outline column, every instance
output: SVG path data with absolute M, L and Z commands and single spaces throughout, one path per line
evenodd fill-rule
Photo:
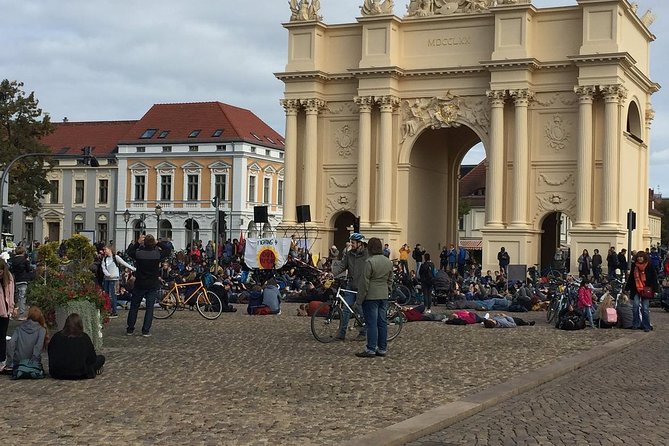
M 643 185 L 642 190 L 642 205 L 644 206 L 642 214 L 645 215 L 642 228 L 643 230 L 644 236 L 650 238 L 651 234 L 649 224 L 649 200 L 650 198 L 648 194 L 649 180 L 649 161 L 650 141 L 652 122 L 655 117 L 655 112 L 652 108 L 651 104 L 649 103 L 646 110 L 644 124 L 645 122 L 645 133 L 644 137 L 645 145 L 642 150 L 642 160 L 641 164 L 644 174 L 641 180 Z M 659 245 L 660 240 L 657 240 L 657 244 Z
M 320 110 L 324 105 L 324 101 L 317 99 L 310 99 L 302 101 L 306 113 L 306 135 L 304 149 L 304 168 L 302 178 L 303 189 L 302 194 L 303 204 L 310 205 L 312 220 L 315 220 L 316 210 L 316 202 L 318 182 L 317 183 L 318 173 L 317 155 L 318 151 L 317 145 L 318 143 L 318 115 Z
M 502 217 L 502 208 L 504 184 L 504 113 L 505 91 L 501 90 L 487 92 L 491 105 L 490 147 L 488 153 L 488 164 L 486 194 L 486 205 L 487 227 L 500 228 L 503 226 Z
M 379 157 L 379 164 L 377 182 L 377 210 L 376 221 L 380 223 L 391 223 L 392 186 L 393 149 L 392 142 L 392 112 L 399 102 L 397 98 L 392 96 L 384 96 L 376 98 L 380 106 L 381 115 L 380 122 Z
M 593 101 L 594 87 L 590 86 L 581 86 L 573 89 L 579 98 L 579 120 L 578 141 L 577 190 L 576 215 L 575 228 L 592 228 L 592 197 L 593 159 L 592 134 L 593 136 Z
M 514 163 L 514 177 L 512 195 L 513 199 L 512 204 L 512 226 L 519 227 L 526 227 L 528 224 L 527 210 L 528 194 L 528 177 L 529 161 L 528 106 L 533 94 L 527 89 L 513 90 L 510 93 L 514 100 L 515 108 L 515 139 L 513 163 Z
M 295 213 L 296 203 L 297 162 L 297 115 L 299 108 L 299 100 L 283 100 L 281 101 L 286 113 L 286 128 L 284 158 L 284 190 L 283 213 L 283 223 L 289 225 L 295 223 L 296 219 Z
M 360 218 L 361 224 L 369 224 L 370 219 L 370 215 L 371 165 L 371 113 L 374 100 L 370 95 L 366 97 L 356 97 L 354 100 L 359 107 L 359 142 L 358 155 L 357 178 L 357 214 Z
M 619 153 L 619 105 L 626 96 L 627 92 L 622 86 L 617 85 L 599 87 L 604 97 L 605 104 L 604 117 L 604 141 L 602 177 L 603 181 L 602 196 L 602 226 L 615 227 L 618 223 L 618 219 L 616 214 L 617 206 L 617 189 L 618 185 L 617 164 L 617 160 Z

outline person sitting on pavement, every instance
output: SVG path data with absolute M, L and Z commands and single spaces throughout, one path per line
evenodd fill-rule
M 49 375 L 55 379 L 71 380 L 90 379 L 101 373 L 105 360 L 105 356 L 96 354 L 91 338 L 84 332 L 83 325 L 80 315 L 76 313 L 72 313 L 67 317 L 63 329 L 55 334 L 49 343 L 48 347 Z
M 267 281 L 263 290 L 263 306 L 267 307 L 271 311 L 267 314 L 281 314 L 280 305 L 280 292 L 276 281 L 273 277 Z
M 607 292 L 602 298 L 602 299 L 598 306 L 594 316 L 595 324 L 600 328 L 611 328 L 617 326 L 617 317 L 615 308 L 612 296 Z M 612 310 L 615 317 L 613 321 L 609 321 L 608 310 Z
M 617 315 L 617 327 L 625 329 L 632 329 L 633 325 L 633 308 L 627 295 L 622 293 L 618 305 L 616 309 Z
M 43 368 L 41 358 L 42 351 L 47 347 L 49 340 L 44 316 L 40 308 L 36 306 L 31 306 L 28 311 L 27 319 L 16 328 L 11 338 L 7 343 L 7 362 L 5 369 L 11 370 L 14 378 L 19 377 L 18 372 L 19 365 L 27 366 L 41 372 L 43 378 Z
M 228 279 L 224 279 L 219 276 L 209 289 L 212 292 L 218 296 L 221 302 L 223 312 L 236 312 L 238 308 L 236 308 L 229 303 L 229 295 L 231 290 L 232 282 Z
M 520 326 L 534 326 L 536 321 L 526 321 L 520 318 L 512 317 L 502 313 L 499 314 L 483 321 L 485 328 L 514 328 Z
M 555 327 L 559 329 L 568 330 L 579 330 L 585 328 L 585 318 L 582 312 L 576 308 L 570 303 L 566 308 L 562 309 L 558 314 Z

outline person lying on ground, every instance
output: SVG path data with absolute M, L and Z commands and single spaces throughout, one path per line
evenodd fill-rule
M 445 324 L 452 325 L 472 325 L 478 323 L 484 322 L 486 319 L 473 312 L 465 310 L 455 310 L 444 322 Z
M 435 313 L 425 313 L 426 309 L 425 305 L 422 304 L 415 307 L 403 310 L 408 322 L 419 321 L 442 321 L 450 315 L 449 311 L 443 314 Z
M 528 322 L 520 318 L 512 317 L 502 313 L 497 315 L 483 321 L 485 328 L 514 328 L 518 326 L 532 326 L 536 323 L 533 321 Z

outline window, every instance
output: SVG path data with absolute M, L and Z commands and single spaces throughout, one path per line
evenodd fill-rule
M 465 223 L 464 216 L 460 216 L 459 219 L 459 229 L 460 231 L 464 231 L 465 229 Z
M 283 203 L 283 196 L 284 184 L 284 180 L 278 180 L 277 187 L 277 205 L 282 207 Z
M 158 137 L 159 139 L 163 139 L 167 137 L 169 135 L 170 131 L 169 130 L 165 130 L 161 132 Z
M 49 203 L 52 204 L 58 204 L 59 188 L 59 180 L 50 180 L 50 188 L 51 190 Z
M 78 234 L 84 231 L 84 223 L 82 222 L 75 222 L 73 226 L 73 230 L 74 234 Z
M 171 201 L 172 178 L 172 175 L 161 175 L 161 200 Z
M 254 146 L 251 147 L 251 152 L 254 153 L 256 153 L 256 147 Z
M 26 241 L 30 242 L 31 244 L 34 239 L 34 225 L 32 221 L 28 222 L 24 222 L 24 233 Z
M 251 202 L 255 202 L 256 200 L 256 177 L 254 176 L 250 176 L 249 178 L 248 193 L 248 201 Z
M 198 200 L 199 179 L 199 175 L 188 175 L 187 180 L 187 184 L 188 200 Z
M 226 145 L 217 145 L 216 147 L 216 151 L 221 152 L 228 150 Z
M 98 223 L 98 236 L 97 240 L 107 242 L 108 240 L 108 227 L 107 223 Z
M 198 152 L 198 146 L 194 145 L 193 146 L 189 146 L 189 152 Z
M 227 174 L 216 174 L 215 177 L 215 194 L 219 199 L 221 201 L 225 200 L 226 196 Z
M 145 153 L 146 149 L 145 147 L 137 147 L 136 150 L 137 153 Z
M 270 137 L 266 137 L 266 138 L 270 143 L 275 144 L 276 144 Z
M 172 152 L 172 146 L 163 146 L 162 149 L 162 151 L 168 153 L 168 152 Z
M 74 203 L 77 204 L 83 204 L 84 202 L 84 180 L 75 180 L 75 198 Z
M 265 204 L 269 204 L 270 202 L 270 193 L 271 179 L 269 178 L 264 178 L 263 185 L 263 203 Z
M 284 158 L 284 152 L 279 152 L 279 158 L 282 159 Z
M 198 136 L 200 134 L 201 130 L 199 129 L 195 130 L 193 130 L 189 135 L 188 137 L 190 138 L 194 138 Z
M 99 185 L 98 202 L 102 204 L 107 204 L 108 202 L 108 187 L 109 181 L 106 179 L 100 179 L 99 181 Z
M 135 175 L 135 190 L 134 199 L 140 201 L 144 201 L 145 199 L 146 181 L 146 177 L 143 175 Z
M 158 129 L 148 129 L 144 131 L 140 137 L 140 139 L 149 139 L 153 137 L 156 134 L 157 130 Z
M 263 140 L 256 134 L 252 132 L 251 133 L 251 134 L 256 140 L 261 141 Z
M 212 135 L 212 137 L 220 137 L 222 135 L 223 131 L 223 129 L 216 129 Z

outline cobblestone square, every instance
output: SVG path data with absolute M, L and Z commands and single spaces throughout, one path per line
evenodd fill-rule
M 280 316 L 247 316 L 240 305 L 238 313 L 225 313 L 216 321 L 206 321 L 195 312 L 180 311 L 167 321 L 154 321 L 151 338 L 125 336 L 125 311 L 105 329 L 105 346 L 102 353 L 108 356 L 103 375 L 92 381 L 66 382 L 49 379 L 38 381 L 13 381 L 1 376 L 5 408 L 0 424 L 6 444 L 146 444 L 307 445 L 334 444 L 373 429 L 382 428 L 558 359 L 626 335 L 626 330 L 589 330 L 570 332 L 556 330 L 544 322 L 545 312 L 525 313 L 520 316 L 539 322 L 533 327 L 491 330 L 478 326 L 447 326 L 439 322 L 407 323 L 399 338 L 390 345 L 388 358 L 359 359 L 353 355 L 364 347 L 362 342 L 323 344 L 316 342 L 310 332 L 309 318 L 295 316 L 297 304 L 284 304 Z

